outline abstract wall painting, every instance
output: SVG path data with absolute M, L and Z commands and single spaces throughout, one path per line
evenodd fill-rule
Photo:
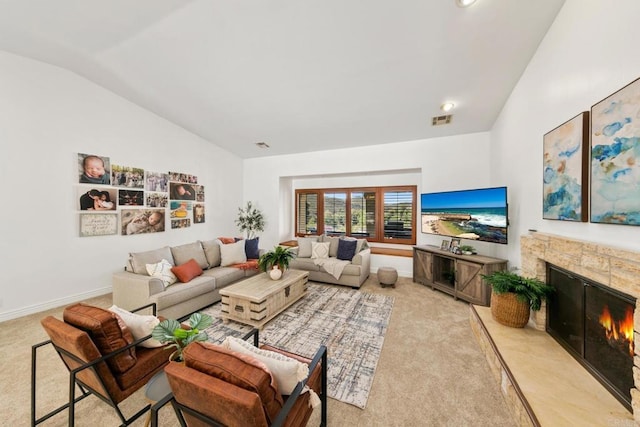
M 598 223 L 633 225 L 640 225 L 640 80 L 639 78 L 591 107 L 591 222 Z
M 588 177 L 588 161 L 589 157 L 588 138 L 589 112 L 583 112 L 544 135 L 543 144 L 543 219 L 583 222 L 587 221 Z

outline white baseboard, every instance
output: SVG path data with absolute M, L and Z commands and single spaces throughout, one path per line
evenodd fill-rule
M 112 292 L 112 287 L 105 287 L 88 292 L 69 296 L 30 306 L 18 309 L 0 313 L 0 322 L 6 321 L 58 307 L 85 300 L 91 298 L 107 294 Z

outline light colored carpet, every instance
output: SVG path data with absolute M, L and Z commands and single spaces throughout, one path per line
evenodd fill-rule
M 373 274 L 364 284 L 360 291 L 395 297 L 394 306 L 367 405 L 365 410 L 332 399 L 328 400 L 328 425 L 333 426 L 515 426 L 515 422 L 507 408 L 469 325 L 469 308 L 467 304 L 413 282 L 410 278 L 400 278 L 396 288 L 381 288 Z M 2 365 L 0 372 L 0 396 L 3 406 L 0 416 L 0 426 L 29 426 L 31 345 L 47 338 L 39 322 L 46 315 L 61 316 L 62 307 L 13 320 L 0 323 L 0 358 Z M 46 351 L 39 360 L 39 414 L 65 400 L 68 376 L 57 355 Z M 97 398 L 89 397 L 77 406 L 76 426 L 118 426 L 119 422 L 113 410 Z M 126 414 L 130 414 L 145 403 L 143 390 L 126 399 L 122 407 Z M 160 410 L 161 426 L 175 427 L 179 425 L 170 406 Z M 87 303 L 109 308 L 112 301 L 111 294 L 91 299 Z M 42 426 L 67 426 L 66 414 L 59 414 Z M 308 426 L 318 426 L 319 417 L 315 414 Z M 144 426 L 144 420 L 139 420 L 133 425 Z
M 328 377 L 327 382 L 328 396 L 360 408 L 365 408 L 384 341 L 384 337 L 393 305 L 393 297 L 356 291 L 349 288 L 309 283 L 308 294 L 264 326 L 260 334 L 260 341 L 309 358 L 313 356 L 321 345 L 326 345 L 328 350 Z M 211 341 L 219 343 L 228 335 L 241 336 L 252 328 L 234 322 L 224 324 L 219 319 L 220 303 L 202 311 L 219 320 L 206 330 Z

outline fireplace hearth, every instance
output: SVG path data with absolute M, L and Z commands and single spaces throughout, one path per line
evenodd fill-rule
M 546 330 L 552 336 L 631 412 L 631 390 L 634 386 L 633 370 L 634 360 L 633 312 L 636 302 L 635 298 L 550 264 L 547 264 L 547 282 L 557 290 L 548 301 Z

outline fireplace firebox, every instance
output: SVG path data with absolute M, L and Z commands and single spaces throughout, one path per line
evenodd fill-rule
M 552 336 L 623 404 L 628 410 L 632 412 L 630 389 L 634 387 L 633 371 L 634 353 L 633 330 L 633 315 L 636 299 L 630 296 L 599 284 L 547 263 L 547 282 L 557 290 L 547 302 L 547 332 Z

